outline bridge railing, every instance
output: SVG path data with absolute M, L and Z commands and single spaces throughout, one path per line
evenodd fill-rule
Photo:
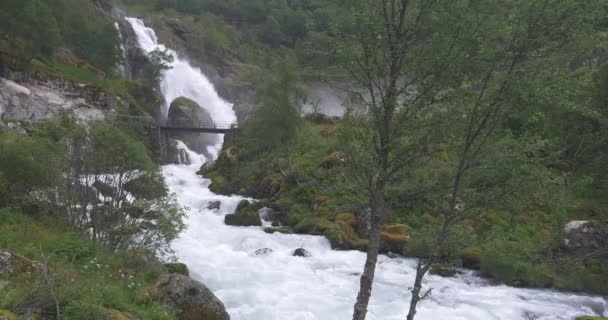
M 155 119 L 151 117 L 142 116 L 120 115 L 115 116 L 121 121 L 136 122 L 146 125 L 156 125 L 160 127 L 169 128 L 197 128 L 208 129 L 229 130 L 238 128 L 238 123 L 223 122 L 207 121 L 196 121 L 184 119 L 184 120 L 173 119 L 163 123 L 158 123 Z
M 201 128 L 216 129 L 227 130 L 239 128 L 237 123 L 224 122 L 206 121 L 179 120 L 172 119 L 168 121 L 164 124 L 159 125 L 162 127 L 175 128 Z

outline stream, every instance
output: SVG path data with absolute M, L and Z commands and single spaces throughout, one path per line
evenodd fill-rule
M 195 174 L 207 159 L 179 144 L 189 153 L 192 164 L 186 165 L 168 165 L 163 167 L 163 174 L 171 191 L 175 193 L 179 203 L 187 208 L 186 229 L 173 246 L 179 260 L 187 265 L 193 278 L 206 284 L 222 301 L 233 320 L 341 320 L 350 319 L 366 254 L 356 251 L 333 251 L 325 237 L 304 235 L 266 234 L 261 227 L 232 227 L 224 224 L 224 216 L 233 212 L 243 197 L 216 195 L 209 190 L 210 181 Z M 481 278 L 473 271 L 463 270 L 455 277 L 450 278 L 428 275 L 424 282 L 425 288 L 433 288 L 430 297 L 419 305 L 416 319 L 423 320 L 445 319 L 456 320 L 534 320 L 570 320 L 583 315 L 608 315 L 608 301 L 600 297 L 566 293 L 549 290 L 516 288 L 493 284 Z M 414 280 L 416 259 L 398 258 L 380 255 L 367 320 L 404 320 L 410 298 L 409 288 Z M 190 98 L 209 111 L 215 121 L 230 123 L 237 120 L 231 104 L 219 97 L 213 85 L 198 68 L 192 66 L 174 51 L 169 49 L 174 58 L 161 83 L 162 94 L 168 103 L 181 96 Z M 158 40 L 153 30 L 137 18 L 126 18 L 135 31 L 140 47 L 148 53 L 158 49 L 166 49 Z M 298 248 L 304 248 L 311 253 L 311 257 L 293 257 L 292 252 Z M 218 136 L 216 144 L 210 147 L 210 154 L 215 155 L 221 150 L 222 137 Z M 222 202 L 220 209 L 207 210 L 207 204 L 216 201 Z M 266 254 L 256 254 L 257 249 L 266 249 Z M 165 115 L 169 105 L 163 105 Z

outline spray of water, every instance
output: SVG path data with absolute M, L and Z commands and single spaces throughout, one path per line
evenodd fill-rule
M 333 251 L 325 238 L 317 236 L 274 234 L 267 234 L 257 227 L 232 227 L 224 224 L 224 216 L 233 212 L 242 197 L 217 195 L 208 190 L 209 181 L 195 174 L 205 160 L 180 143 L 180 147 L 194 160 L 191 165 L 171 165 L 163 167 L 163 173 L 170 188 L 176 195 L 180 204 L 188 207 L 187 229 L 174 244 L 178 257 L 187 264 L 193 277 L 209 286 L 224 303 L 233 320 L 342 320 L 350 318 L 365 255 L 356 251 Z M 491 285 L 470 271 L 464 271 L 455 278 L 445 278 L 429 275 L 424 282 L 425 288 L 433 288 L 432 295 L 420 305 L 417 319 L 426 320 L 440 319 L 467 320 L 525 320 L 529 319 L 548 320 L 571 320 L 578 316 L 589 314 L 608 314 L 608 303 L 603 298 L 541 290 L 514 288 L 502 285 Z M 415 260 L 380 256 L 368 320 L 400 320 L 405 318 L 409 299 L 408 286 L 412 285 L 415 272 Z M 209 110 L 215 121 L 227 122 L 236 119 L 231 105 L 220 99 L 211 84 L 199 69 L 193 67 L 170 51 L 176 58 L 172 69 L 166 72 L 162 86 L 166 102 L 182 95 L 191 98 Z M 154 31 L 148 28 L 139 19 L 128 18 L 138 37 L 141 47 L 148 52 L 164 46 L 158 44 Z M 313 256 L 305 258 L 291 256 L 296 248 L 306 248 Z M 206 206 L 212 201 L 221 201 L 221 208 L 210 210 Z M 265 255 L 256 255 L 255 250 L 267 247 L 273 251 Z

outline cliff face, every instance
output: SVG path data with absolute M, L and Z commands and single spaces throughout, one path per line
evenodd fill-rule
M 80 83 L 44 73 L 40 72 L 11 80 L 4 78 L 0 78 L 0 120 L 18 120 L 39 121 L 54 118 L 64 114 L 72 115 L 81 123 L 104 119 L 115 112 L 118 107 L 126 104 L 124 98 L 107 92 L 97 87 Z

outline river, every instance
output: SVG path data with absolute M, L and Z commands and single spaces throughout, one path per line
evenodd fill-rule
M 173 246 L 179 259 L 188 265 L 192 277 L 204 283 L 222 300 L 233 320 L 341 320 L 350 319 L 366 254 L 356 251 L 333 251 L 325 237 L 302 235 L 267 234 L 259 227 L 232 227 L 224 224 L 224 216 L 233 212 L 242 197 L 217 195 L 208 190 L 209 180 L 200 177 L 195 173 L 207 159 L 187 149 L 193 164 L 163 166 L 163 173 L 170 190 L 175 193 L 180 204 L 187 207 L 187 228 Z M 445 320 L 532 320 L 571 320 L 581 315 L 602 314 L 608 317 L 608 303 L 604 298 L 536 289 L 525 289 L 492 284 L 470 271 L 463 271 L 454 278 L 446 278 L 430 275 L 425 278 L 424 287 L 433 289 L 429 298 L 420 304 L 416 320 Z M 409 287 L 413 282 L 416 261 L 412 259 L 380 256 L 368 316 L 369 320 L 405 320 L 409 299 Z M 175 58 L 170 69 L 164 72 L 161 88 L 166 102 L 182 96 L 192 99 L 208 110 L 216 122 L 234 122 L 236 117 L 231 104 L 221 99 L 210 82 L 200 70 L 192 66 L 174 51 L 168 50 Z M 135 31 L 140 45 L 146 52 L 166 48 L 158 40 L 153 30 L 146 27 L 140 19 L 127 18 Z M 293 257 L 292 252 L 298 248 L 304 248 L 311 253 L 311 257 Z M 208 150 L 216 156 L 223 139 L 218 137 L 217 143 Z M 208 210 L 207 203 L 220 200 L 220 209 Z M 273 249 L 267 255 L 256 255 L 255 251 L 264 248 Z M 163 111 L 167 112 L 168 106 L 164 104 Z

